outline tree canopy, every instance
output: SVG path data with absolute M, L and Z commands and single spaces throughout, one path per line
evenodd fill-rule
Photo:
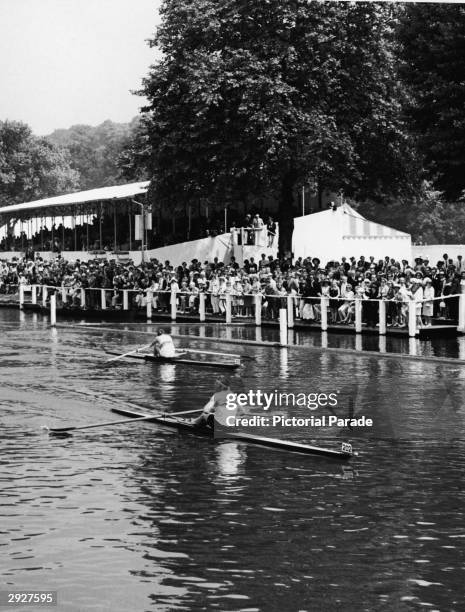
M 160 26 L 149 44 L 162 52 L 143 82 L 141 92 L 148 101 L 141 115 L 126 125 L 106 121 L 98 126 L 77 125 L 37 139 L 26 124 L 0 121 L 0 206 L 79 189 L 86 189 L 150 178 L 153 204 L 169 213 L 203 202 L 211 208 L 242 204 L 251 211 L 263 202 L 277 202 L 282 254 L 289 250 L 299 188 L 305 184 L 317 191 L 341 191 L 369 217 L 405 230 L 420 240 L 464 240 L 465 158 L 465 9 L 462 5 L 370 2 L 318 2 L 311 0 L 264 0 L 254 3 L 239 0 L 163 0 Z
M 290 247 L 295 190 L 299 185 L 310 182 L 322 189 L 342 189 L 350 195 L 376 199 L 391 197 L 415 188 L 417 178 L 415 156 L 402 113 L 404 92 L 397 75 L 395 29 L 396 7 L 385 3 L 345 3 L 269 0 L 252 4 L 243 0 L 165 0 L 161 11 L 162 23 L 151 44 L 163 52 L 162 59 L 153 66 L 143 85 L 143 93 L 150 102 L 144 110 L 151 148 L 149 164 L 155 201 L 164 208 L 204 199 L 214 203 L 228 203 L 273 194 L 279 201 L 281 247 L 284 251 Z
M 31 129 L 24 123 L 9 121 L 0 122 L 0 206 L 29 201 L 74 190 L 78 186 L 79 174 L 71 168 L 69 155 L 66 151 L 54 145 L 44 138 L 39 138 L 33 135 Z
M 80 125 L 75 125 L 67 129 L 56 130 L 48 136 L 47 140 L 67 150 L 71 161 L 72 168 L 78 172 L 80 177 L 79 187 L 83 190 L 124 183 L 126 179 L 123 175 L 120 168 L 120 156 L 126 151 L 126 147 L 130 149 L 140 122 L 139 118 L 135 118 L 131 123 L 117 123 L 107 120 L 98 126 Z
M 414 4 L 407 4 L 403 12 L 399 32 L 399 39 L 402 43 L 403 77 L 409 88 L 411 96 L 408 107 L 412 130 L 417 135 L 419 151 L 423 155 L 426 170 L 438 189 L 451 199 L 459 197 L 465 188 L 465 26 L 465 6 L 458 4 Z

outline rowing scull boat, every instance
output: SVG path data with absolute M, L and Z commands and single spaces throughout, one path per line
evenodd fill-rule
M 184 358 L 180 356 L 171 358 L 165 358 L 153 355 L 153 353 L 133 353 L 135 354 L 125 355 L 125 358 L 137 359 L 151 362 L 162 363 L 176 363 L 188 365 L 212 367 L 230 369 L 237 369 L 240 365 L 240 359 L 235 358 L 233 362 L 231 363 L 216 361 L 207 361 Z M 119 353 L 112 351 L 107 351 L 108 354 L 113 355 L 119 355 Z
M 351 445 L 343 442 L 341 450 L 336 450 L 313 446 L 295 442 L 270 438 L 244 433 L 232 433 L 223 439 L 227 440 L 231 439 L 269 448 L 303 454 L 308 454 L 346 460 L 351 458 L 353 454 Z M 146 417 L 148 422 L 152 421 L 164 426 L 202 436 L 213 437 L 213 432 L 206 428 L 199 428 L 194 426 L 192 422 L 186 419 L 171 417 L 168 415 L 154 415 L 151 419 L 149 413 L 142 413 L 130 410 L 117 408 L 112 408 L 113 412 L 126 416 L 136 418 Z

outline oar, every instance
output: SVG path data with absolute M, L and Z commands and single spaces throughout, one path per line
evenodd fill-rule
M 238 358 L 242 356 L 238 354 L 223 353 L 221 352 L 208 351 L 200 349 L 190 349 L 182 348 L 184 349 L 179 349 L 189 353 L 198 353 L 210 355 L 223 356 Z
M 189 353 L 197 353 L 209 355 L 230 357 L 237 359 L 244 359 L 255 360 L 255 358 L 247 355 L 234 354 L 201 350 L 203 349 L 187 349 L 183 348 L 182 351 Z
M 120 355 L 118 355 L 107 360 L 106 363 L 114 361 L 138 352 L 151 346 L 151 344 L 148 344 Z
M 171 413 L 162 413 L 127 419 L 81 426 L 72 426 L 57 428 L 48 428 L 46 425 L 41 428 L 48 430 L 52 434 L 57 434 L 86 429 L 109 426 L 140 421 L 148 421 L 152 419 L 167 416 L 175 416 L 184 415 L 202 412 L 203 409 L 197 409 L 193 410 L 183 411 Z

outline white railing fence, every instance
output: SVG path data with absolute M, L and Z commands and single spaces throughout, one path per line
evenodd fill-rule
M 400 301 L 393 299 L 369 299 L 357 297 L 304 296 L 298 294 L 274 293 L 244 293 L 220 290 L 215 292 L 144 289 L 93 288 L 41 285 L 19 285 L 20 309 L 27 302 L 49 307 L 51 295 L 55 296 L 57 308 L 75 308 L 100 310 L 145 311 L 149 320 L 158 312 L 169 314 L 174 322 L 179 315 L 192 315 L 205 322 L 207 314 L 223 319 L 227 324 L 246 319 L 253 319 L 257 327 L 268 321 L 278 321 L 283 318 L 279 311 L 286 309 L 287 328 L 293 328 L 296 321 L 306 321 L 326 332 L 331 324 L 335 329 L 339 325 L 353 327 L 356 333 L 361 333 L 364 328 L 377 328 L 379 335 L 385 335 L 388 327 L 408 328 L 409 336 L 414 337 L 423 323 L 423 304 L 426 304 L 444 318 L 452 313 L 456 315 L 459 331 L 465 334 L 465 293 L 419 300 L 407 299 Z

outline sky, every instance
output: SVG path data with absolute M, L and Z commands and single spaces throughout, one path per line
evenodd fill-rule
M 0 0 L 0 120 L 15 120 L 27 123 L 37 135 L 46 135 L 58 128 L 67 128 L 75 124 L 97 125 L 107 119 L 117 122 L 127 122 L 137 115 L 145 99 L 131 94 L 131 90 L 139 90 L 142 78 L 148 74 L 149 67 L 157 58 L 157 51 L 149 48 L 145 40 L 151 38 L 159 21 L 158 10 L 161 0 Z

